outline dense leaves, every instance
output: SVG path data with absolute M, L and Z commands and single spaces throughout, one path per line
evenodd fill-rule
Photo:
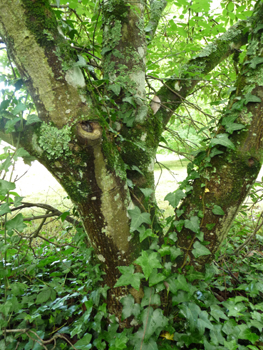
M 0 267 L 2 282 L 1 288 L 0 325 L 2 332 L 1 349 L 40 349 L 44 346 L 48 349 L 103 349 L 107 346 L 111 349 L 187 349 L 193 346 L 197 349 L 260 349 L 262 342 L 263 316 L 263 300 L 262 257 L 257 248 L 263 241 L 261 236 L 250 246 L 243 248 L 240 254 L 232 259 L 230 254 L 242 241 L 247 232 L 242 228 L 249 224 L 245 216 L 240 216 L 233 226 L 228 242 L 224 244 L 221 253 L 227 261 L 220 266 L 216 264 L 207 268 L 205 272 L 197 272 L 191 267 L 185 275 L 172 272 L 172 264 L 165 260 L 172 255 L 173 243 L 176 239 L 176 233 L 171 233 L 161 248 L 156 245 L 156 237 L 148 236 L 152 241 L 151 249 L 142 252 L 141 256 L 130 266 L 118 267 L 122 274 L 115 286 L 130 286 L 139 291 L 143 289 L 143 297 L 139 304 L 132 294 L 122 298 L 122 322 L 132 320 L 129 329 L 121 330 L 115 318 L 109 314 L 106 307 L 107 287 L 100 287 L 101 273 L 98 264 L 94 265 L 92 249 L 87 249 L 80 241 L 84 231 L 79 230 L 64 241 L 65 247 L 59 248 L 47 241 L 32 247 L 23 239 L 17 246 L 17 237 L 13 231 L 22 232 L 26 229 L 21 226 L 20 215 L 6 222 L 7 227 L 10 222 L 5 241 L 2 241 L 0 248 L 4 259 Z M 197 240 L 194 244 L 193 254 L 200 256 L 210 253 L 208 249 Z M 198 216 L 185 225 L 193 232 L 197 232 Z M 135 266 L 140 266 L 143 273 L 135 272 Z M 215 215 L 221 215 L 221 208 L 214 208 L 219 211 Z M 72 249 L 71 243 L 79 246 Z M 4 330 L 8 331 L 4 337 Z

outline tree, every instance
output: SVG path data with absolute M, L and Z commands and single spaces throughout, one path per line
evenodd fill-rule
M 189 16 L 186 24 L 166 13 L 167 3 L 161 0 L 131 2 L 118 0 L 112 0 L 96 3 L 89 1 L 50 4 L 47 0 L 32 1 L 28 0 L 12 1 L 2 0 L 0 4 L 0 33 L 12 69 L 16 92 L 24 88 L 31 98 L 38 115 L 30 115 L 24 121 L 21 114 L 29 108 L 20 102 L 12 109 L 15 94 L 1 102 L 1 139 L 22 148 L 45 166 L 56 178 L 64 188 L 77 208 L 90 241 L 105 272 L 104 281 L 113 292 L 108 292 L 108 308 L 117 315 L 120 308 L 119 297 L 128 293 L 123 287 L 114 288 L 120 274 L 118 267 L 129 266 L 137 259 L 148 258 L 140 255 L 143 249 L 147 249 L 147 239 L 141 242 L 139 233 L 151 226 L 151 235 L 157 235 L 163 243 L 163 228 L 158 219 L 158 209 L 155 202 L 153 165 L 158 146 L 170 120 L 174 120 L 175 111 L 192 103 L 187 97 L 195 93 L 201 100 L 204 95 L 215 93 L 214 85 L 219 84 L 215 75 L 223 74 L 222 84 L 232 89 L 230 95 L 218 117 L 214 117 L 212 127 L 207 126 L 205 132 L 210 133 L 188 168 L 188 177 L 177 191 L 166 197 L 175 209 L 175 219 L 170 224 L 170 232 L 178 232 L 176 257 L 177 269 L 192 265 L 199 270 L 211 261 L 256 178 L 262 161 L 262 120 L 261 116 L 263 84 L 262 79 L 262 49 L 263 7 L 261 2 L 236 5 L 236 17 L 230 2 L 224 13 L 227 19 L 220 17 L 213 19 L 209 13 L 209 4 L 181 1 L 168 4 L 168 10 L 175 5 L 182 20 L 188 12 Z M 159 51 L 168 44 L 172 47 L 170 57 Z M 154 70 L 156 57 L 164 60 L 161 69 Z M 230 59 L 232 55 L 239 71 L 235 73 Z M 211 97 L 211 101 L 221 100 L 220 94 Z M 236 82 L 230 87 L 230 81 L 236 73 Z M 225 86 L 221 86 L 222 94 L 227 99 Z M 224 29 L 230 19 L 232 26 Z M 139 299 L 139 293 L 132 292 Z

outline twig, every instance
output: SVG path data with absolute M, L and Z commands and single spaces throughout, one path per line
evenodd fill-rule
M 24 218 L 24 221 L 29 221 L 55 216 L 61 216 L 63 213 L 57 209 L 51 206 L 51 205 L 39 203 L 21 202 L 21 205 L 11 209 L 11 212 L 14 211 L 32 207 L 36 207 L 48 210 L 49 211 L 52 213 L 44 215 L 36 216 L 29 218 Z M 70 216 L 68 216 L 64 219 L 75 226 L 77 226 L 81 224 L 81 222 Z
M 169 150 L 172 152 L 177 154 L 186 158 L 190 161 L 194 160 L 193 159 L 193 157 L 191 157 L 186 153 L 177 151 L 173 149 L 172 149 L 169 147 L 159 144 L 159 147 Z
M 65 244 L 60 244 L 52 242 L 46 238 L 40 235 L 38 235 L 38 237 L 46 241 L 51 244 L 52 244 L 57 247 L 62 247 L 69 246 L 77 249 L 80 248 L 69 243 Z
M 237 248 L 235 250 L 232 254 L 229 255 L 235 255 L 244 247 L 249 243 L 259 230 L 263 225 L 263 219 L 261 223 L 260 222 L 260 221 L 263 217 L 263 213 L 262 211 L 259 217 L 255 228 L 251 235 Z
M 49 5 L 53 8 L 69 8 L 69 5 L 61 5 L 57 6 L 56 4 L 51 4 Z
M 49 344 L 54 341 L 56 341 L 57 338 L 61 338 L 65 340 L 71 345 L 74 350 L 77 350 L 77 348 L 62 334 L 57 333 L 51 338 L 47 340 L 43 340 L 39 337 L 37 333 L 29 329 L 7 329 L 2 331 L 5 333 L 22 333 L 27 334 L 28 337 L 33 340 L 37 342 L 44 347 L 44 349 L 48 350 L 45 344 Z M 29 332 L 33 333 L 39 340 L 33 338 L 28 334 Z

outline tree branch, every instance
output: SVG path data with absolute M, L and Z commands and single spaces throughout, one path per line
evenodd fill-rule
M 155 33 L 159 23 L 160 19 L 165 8 L 167 4 L 167 1 L 165 0 L 152 0 L 150 4 L 150 18 L 148 23 L 145 29 L 145 31 L 147 38 L 148 44 L 153 40 Z
M 80 67 L 71 67 L 77 57 L 74 50 L 67 41 L 58 31 L 58 26 L 56 18 L 48 2 L 41 2 L 37 4 L 39 15 L 44 17 L 45 21 L 39 21 L 35 20 L 35 13 L 29 3 L 23 4 L 18 3 L 10 5 L 9 1 L 4 0 L 0 2 L 0 20 L 1 34 L 8 47 L 8 51 L 20 74 L 26 85 L 36 107 L 40 119 L 46 122 L 52 121 L 59 128 L 68 123 L 69 117 L 71 121 L 80 116 L 89 114 L 90 110 L 90 106 L 85 102 L 84 93 L 78 89 L 87 87 Z M 35 28 L 29 30 L 27 26 L 27 20 L 34 21 Z M 55 48 L 62 47 L 60 59 L 58 59 Z M 36 40 L 35 31 L 43 33 L 40 40 Z M 62 61 L 71 68 L 66 71 L 62 66 Z
M 74 346 L 63 334 L 57 333 L 51 338 L 47 340 L 44 340 L 39 337 L 37 333 L 29 329 L 25 328 L 26 329 L 5 329 L 4 328 L 3 333 L 22 333 L 27 334 L 28 337 L 33 340 L 37 342 L 41 345 L 46 349 L 47 349 L 44 344 L 48 344 L 52 342 L 55 342 L 57 338 L 60 338 L 65 340 L 70 344 L 73 349 L 78 350 Z M 32 338 L 29 334 L 29 332 L 33 333 L 39 340 Z
M 31 156 L 39 157 L 38 151 L 41 152 L 43 151 L 39 148 L 33 147 L 32 143 L 32 139 L 37 137 L 36 131 L 40 124 L 38 123 L 33 123 L 29 125 L 21 125 L 26 123 L 26 120 L 22 119 L 21 121 L 14 125 L 16 131 L 8 133 L 5 132 L 5 128 L 6 124 L 10 119 L 6 118 L 2 116 L 0 123 L 0 139 L 12 146 L 17 147 L 23 147 L 29 152 Z M 2 113 L 6 113 L 3 110 Z
M 55 216 L 59 216 L 63 214 L 62 212 L 55 208 L 50 205 L 46 204 L 38 203 L 22 202 L 21 201 L 22 205 L 15 208 L 12 208 L 11 211 L 13 211 L 20 210 L 25 208 L 36 207 L 44 209 L 51 211 L 51 213 L 38 216 L 28 217 L 30 218 L 25 218 L 24 221 L 28 221 Z M 75 219 L 70 216 L 68 216 L 64 219 L 75 226 L 77 226 L 82 223 L 81 222 Z
M 184 67 L 184 72 L 180 78 L 170 79 L 166 82 L 162 88 L 157 92 L 156 96 L 159 98 L 162 105 L 155 114 L 156 118 L 163 121 L 163 126 L 165 126 L 169 121 L 175 110 L 180 106 L 183 101 L 191 92 L 203 75 L 207 74 L 214 69 L 217 65 L 235 52 L 239 48 L 247 43 L 249 35 L 249 26 L 254 22 L 262 23 L 263 13 L 263 4 L 261 4 L 256 14 L 247 20 L 240 21 L 230 28 L 227 32 L 210 44 L 205 47 L 199 54 L 199 55 L 189 61 Z

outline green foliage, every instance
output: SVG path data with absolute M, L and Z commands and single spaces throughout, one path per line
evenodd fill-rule
M 142 223 L 146 223 L 150 224 L 151 223 L 150 214 L 148 213 L 141 213 L 141 210 L 137 207 L 136 207 L 133 209 L 128 211 L 129 214 L 131 219 L 131 232 L 135 231 L 136 230 L 140 227 Z
M 151 228 L 145 229 L 143 225 L 151 225 L 151 221 L 141 219 L 141 211 L 132 211 L 135 229 L 139 231 L 143 239 L 150 240 L 150 248 L 142 253 L 133 265 L 119 267 L 121 276 L 115 286 L 130 286 L 138 290 L 143 290 L 143 297 L 140 304 L 129 294 L 121 299 L 122 308 L 122 322 L 131 322 L 130 328 L 120 329 L 117 320 L 108 313 L 105 302 L 108 286 L 101 287 L 102 274 L 90 248 L 83 245 L 84 232 L 79 228 L 74 236 L 65 239 L 62 248 L 45 241 L 33 246 L 26 238 L 22 213 L 9 218 L 11 208 L 19 203 L 19 197 L 14 191 L 16 185 L 6 180 L 1 180 L 1 214 L 3 219 L 1 235 L 0 252 L 3 260 L 0 264 L 1 288 L 0 323 L 1 331 L 0 346 L 4 349 L 41 349 L 44 340 L 47 349 L 126 349 L 130 350 L 145 349 L 225 349 L 253 349 L 260 346 L 262 341 L 263 317 L 263 298 L 262 257 L 256 249 L 263 241 L 259 233 L 253 246 L 245 246 L 238 255 L 231 256 L 236 248 L 241 245 L 251 228 L 250 222 L 245 216 L 238 218 L 234 224 L 228 240 L 220 251 L 222 264 L 214 264 L 202 272 L 195 271 L 193 267 L 187 267 L 185 275 L 173 272 L 173 263 L 181 253 L 180 249 L 175 247 L 177 236 L 175 231 L 167 233 L 161 246 Z M 183 221 L 183 225 L 199 237 L 193 244 L 192 254 L 196 257 L 211 254 L 200 239 L 200 215 Z M 212 209 L 215 215 L 224 215 L 222 209 L 215 205 Z M 174 196 L 170 196 L 172 205 L 179 200 Z M 256 203 L 259 195 L 257 191 L 253 198 Z M 179 190 L 179 198 L 183 198 L 184 191 Z M 135 266 L 140 266 L 142 272 L 135 271 Z M 256 184 L 255 189 L 258 190 L 260 184 Z M 64 221 L 68 214 L 62 216 Z
M 252 228 L 251 222 L 245 211 L 236 219 L 229 236 L 219 253 L 219 264 L 215 263 L 207 267 L 204 272 L 195 271 L 193 267 L 188 266 L 185 275 L 179 272 L 175 273 L 173 267 L 174 262 L 181 254 L 181 250 L 174 245 L 177 240 L 176 232 L 172 231 L 167 233 L 161 246 L 150 228 L 145 229 L 144 225 L 152 224 L 144 220 L 136 228 L 151 244 L 131 266 L 119 266 L 121 276 L 115 286 L 130 286 L 144 293 L 140 303 L 130 294 L 121 299 L 122 309 L 122 322 L 130 322 L 130 328 L 121 329 L 117 319 L 107 312 L 106 302 L 108 286 L 100 286 L 103 275 L 91 249 L 82 244 L 85 234 L 79 227 L 74 235 L 66 237 L 59 245 L 54 241 L 45 241 L 35 244 L 26 239 L 26 227 L 21 213 L 13 217 L 10 214 L 11 209 L 20 203 L 21 199 L 14 191 L 16 185 L 6 180 L 1 180 L 1 215 L 3 219 L 0 234 L 0 252 L 2 259 L 0 266 L 1 287 L 0 292 L 0 348 L 8 350 L 21 349 L 111 349 L 129 350 L 146 349 L 214 349 L 260 349 L 262 341 L 263 317 L 263 287 L 262 266 L 263 258 L 259 249 L 263 242 L 260 221 L 256 224 L 257 234 L 249 245 L 241 246 L 245 238 Z M 200 238 L 200 216 L 193 216 L 188 220 L 183 221 L 183 225 Z M 196 257 L 211 253 L 198 239 L 194 242 L 192 253 Z M 255 204 L 259 198 L 258 188 L 262 184 L 256 183 L 253 198 Z M 224 215 L 221 208 L 215 205 L 213 209 L 216 215 Z M 238 247 L 242 247 L 238 254 L 232 255 Z M 142 272 L 135 271 L 135 266 L 140 266 Z M 68 212 L 60 216 L 63 220 L 68 216 Z M 257 220 L 261 220 L 263 215 L 258 215 Z
M 214 106 L 224 104 L 229 93 L 228 88 L 235 78 L 235 72 L 230 69 L 231 61 L 227 61 L 225 65 L 218 66 L 210 75 L 201 77 L 206 84 L 202 90 L 197 89 L 185 104 L 191 106 L 175 116 L 168 136 L 163 138 L 163 143 L 183 154 L 198 150 L 195 159 L 188 167 L 188 176 L 177 191 L 168 194 L 165 198 L 176 212 L 177 218 L 169 217 L 155 229 L 150 213 L 144 212 L 138 207 L 128 211 L 131 219 L 131 233 L 135 236 L 138 232 L 140 241 L 148 244 L 131 266 L 118 266 L 121 275 L 114 287 L 124 287 L 128 294 L 119 301 L 122 305 L 122 320 L 109 313 L 106 306 L 108 287 L 102 285 L 103 275 L 91 249 L 84 246 L 85 234 L 79 227 L 74 236 L 65 238 L 61 246 L 54 240 L 34 243 L 32 237 L 27 241 L 28 224 L 21 213 L 11 217 L 11 211 L 20 204 L 22 199 L 14 192 L 15 184 L 1 178 L 0 191 L 2 224 L 0 234 L 0 276 L 2 280 L 0 294 L 0 349 L 81 349 L 138 350 L 203 349 L 207 350 L 262 349 L 263 335 L 262 260 L 261 247 L 263 242 L 260 230 L 253 237 L 253 243 L 242 246 L 247 235 L 252 229 L 249 219 L 243 217 L 235 221 L 229 237 L 218 254 L 218 260 L 201 272 L 187 264 L 187 254 L 192 254 L 196 259 L 211 254 L 201 230 L 201 223 L 204 215 L 202 210 L 185 215 L 185 209 L 177 206 L 193 189 L 192 182 L 206 176 L 206 168 L 211 167 L 211 159 L 228 149 L 235 150 L 235 146 L 229 138 L 234 132 L 244 129 L 245 125 L 236 122 L 235 112 L 241 110 L 249 103 L 256 103 L 262 101 L 248 91 L 242 99 L 234 103 L 227 116 L 221 119 L 222 111 L 214 110 Z M 150 100 L 159 83 L 154 77 L 180 79 L 181 69 L 204 46 L 204 39 L 209 43 L 237 19 L 244 19 L 249 15 L 250 1 L 222 1 L 223 13 L 214 15 L 210 12 L 211 1 L 168 1 L 167 11 L 169 15 L 160 20 L 160 25 L 155 38 L 148 46 L 148 95 Z M 102 50 L 102 22 L 100 2 L 71 0 L 66 11 L 58 6 L 68 4 L 67 0 L 57 0 L 55 13 L 60 25 L 60 29 L 70 44 L 85 48 L 75 65 L 85 69 L 87 81 L 92 82 L 97 94 L 92 89 L 91 95 L 103 105 L 107 99 L 115 107 L 111 96 L 102 97 L 99 89 L 109 81 L 96 79 L 101 75 L 101 68 L 98 63 L 102 55 L 111 50 L 115 43 L 109 40 Z M 2 94 L 3 100 L 0 106 L 0 115 L 9 119 L 5 126 L 6 132 L 19 131 L 19 127 L 39 122 L 38 116 L 31 114 L 35 108 L 25 101 L 25 91 L 19 78 L 12 82 L 19 94 L 15 94 L 7 87 Z M 40 128 L 39 143 L 50 159 L 71 155 L 68 144 L 71 138 L 70 127 L 58 129 L 49 124 L 42 123 Z M 190 244 L 182 270 L 176 270 L 177 263 L 184 253 L 177 244 L 177 232 L 184 228 L 188 230 Z M 112 123 L 116 122 L 117 114 L 128 128 L 134 127 L 135 115 L 125 106 L 124 110 L 107 109 Z M 14 154 L 6 152 L 2 157 L 1 169 L 5 174 L 16 156 L 28 156 L 24 150 L 18 149 Z M 121 80 L 107 87 L 116 96 L 120 96 L 124 84 Z M 219 221 L 225 212 L 219 205 L 213 204 L 209 208 Z M 247 62 L 249 68 L 254 69 L 263 62 L 260 56 Z M 126 96 L 122 99 L 130 108 L 137 106 L 133 96 Z M 1 74 L 1 80 L 8 85 L 11 81 L 11 73 Z M 115 40 L 120 40 L 120 21 L 115 23 Z M 141 301 L 128 292 L 131 287 L 142 294 Z M 224 132 L 215 134 L 214 127 L 219 120 Z M 255 189 L 252 193 L 252 198 L 255 202 L 261 197 Z M 150 197 L 150 189 L 141 189 L 146 199 Z M 150 22 L 145 28 L 147 34 L 154 28 Z M 116 131 L 111 127 L 112 134 L 122 142 Z M 46 41 L 50 41 L 49 32 L 43 32 Z M 207 230 L 212 230 L 215 224 L 206 224 Z M 136 140 L 139 151 L 146 150 Z M 208 100 L 210 106 L 200 109 Z M 199 55 L 206 58 L 208 50 Z M 68 214 L 64 213 L 61 217 L 62 222 Z M 200 186 L 206 190 L 205 180 Z M 114 8 L 109 4 L 108 13 Z M 198 106 L 192 103 L 198 99 Z M 136 166 L 132 170 L 141 171 Z

